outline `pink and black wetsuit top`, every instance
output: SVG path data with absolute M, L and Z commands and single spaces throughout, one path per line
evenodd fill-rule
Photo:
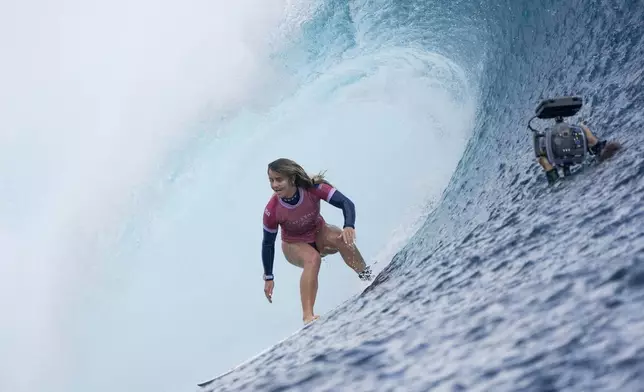
M 300 188 L 291 199 L 283 199 L 274 194 L 266 206 L 263 217 L 263 234 L 262 258 L 265 275 L 272 276 L 274 256 L 274 246 L 279 226 L 281 229 L 281 236 L 283 242 L 305 242 L 311 244 L 315 249 L 315 241 L 317 233 L 326 223 L 320 213 L 320 201 L 324 200 L 336 207 L 342 209 L 344 217 L 344 227 L 355 227 L 355 207 L 352 201 L 347 198 L 335 188 L 327 184 L 317 184 L 310 189 Z

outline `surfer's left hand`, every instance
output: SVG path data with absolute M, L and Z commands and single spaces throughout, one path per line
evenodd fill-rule
M 350 227 L 345 227 L 342 232 L 341 236 L 345 243 L 349 245 L 353 245 L 355 241 L 355 232 L 354 228 Z

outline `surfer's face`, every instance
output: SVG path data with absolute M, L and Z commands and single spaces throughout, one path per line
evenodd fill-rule
M 273 191 L 276 192 L 279 197 L 284 198 L 289 198 L 293 196 L 295 192 L 295 187 L 291 180 L 285 176 L 279 173 L 269 169 L 268 174 L 270 184 Z

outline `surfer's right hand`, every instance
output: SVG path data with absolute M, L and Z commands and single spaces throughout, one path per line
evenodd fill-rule
M 272 296 L 274 285 L 274 281 L 272 280 L 267 280 L 266 282 L 265 280 L 265 285 L 264 289 L 265 295 L 269 302 L 270 303 L 272 303 Z

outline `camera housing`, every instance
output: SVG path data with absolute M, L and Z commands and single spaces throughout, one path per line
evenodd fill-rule
M 534 117 L 529 120 L 528 127 L 533 133 L 534 152 L 536 157 L 546 157 L 553 166 L 563 167 L 566 172 L 571 165 L 582 164 L 585 160 L 588 146 L 586 136 L 581 127 L 563 122 L 563 118 L 573 116 L 579 112 L 583 105 L 582 97 L 572 96 L 556 98 L 545 99 L 537 106 Z M 544 119 L 555 119 L 555 124 L 543 130 L 534 129 L 530 124 L 535 118 Z
M 536 117 L 542 119 L 562 118 L 574 116 L 583 107 L 583 101 L 581 97 L 573 96 L 569 96 L 567 97 L 563 97 L 543 100 L 537 107 L 535 111 Z

